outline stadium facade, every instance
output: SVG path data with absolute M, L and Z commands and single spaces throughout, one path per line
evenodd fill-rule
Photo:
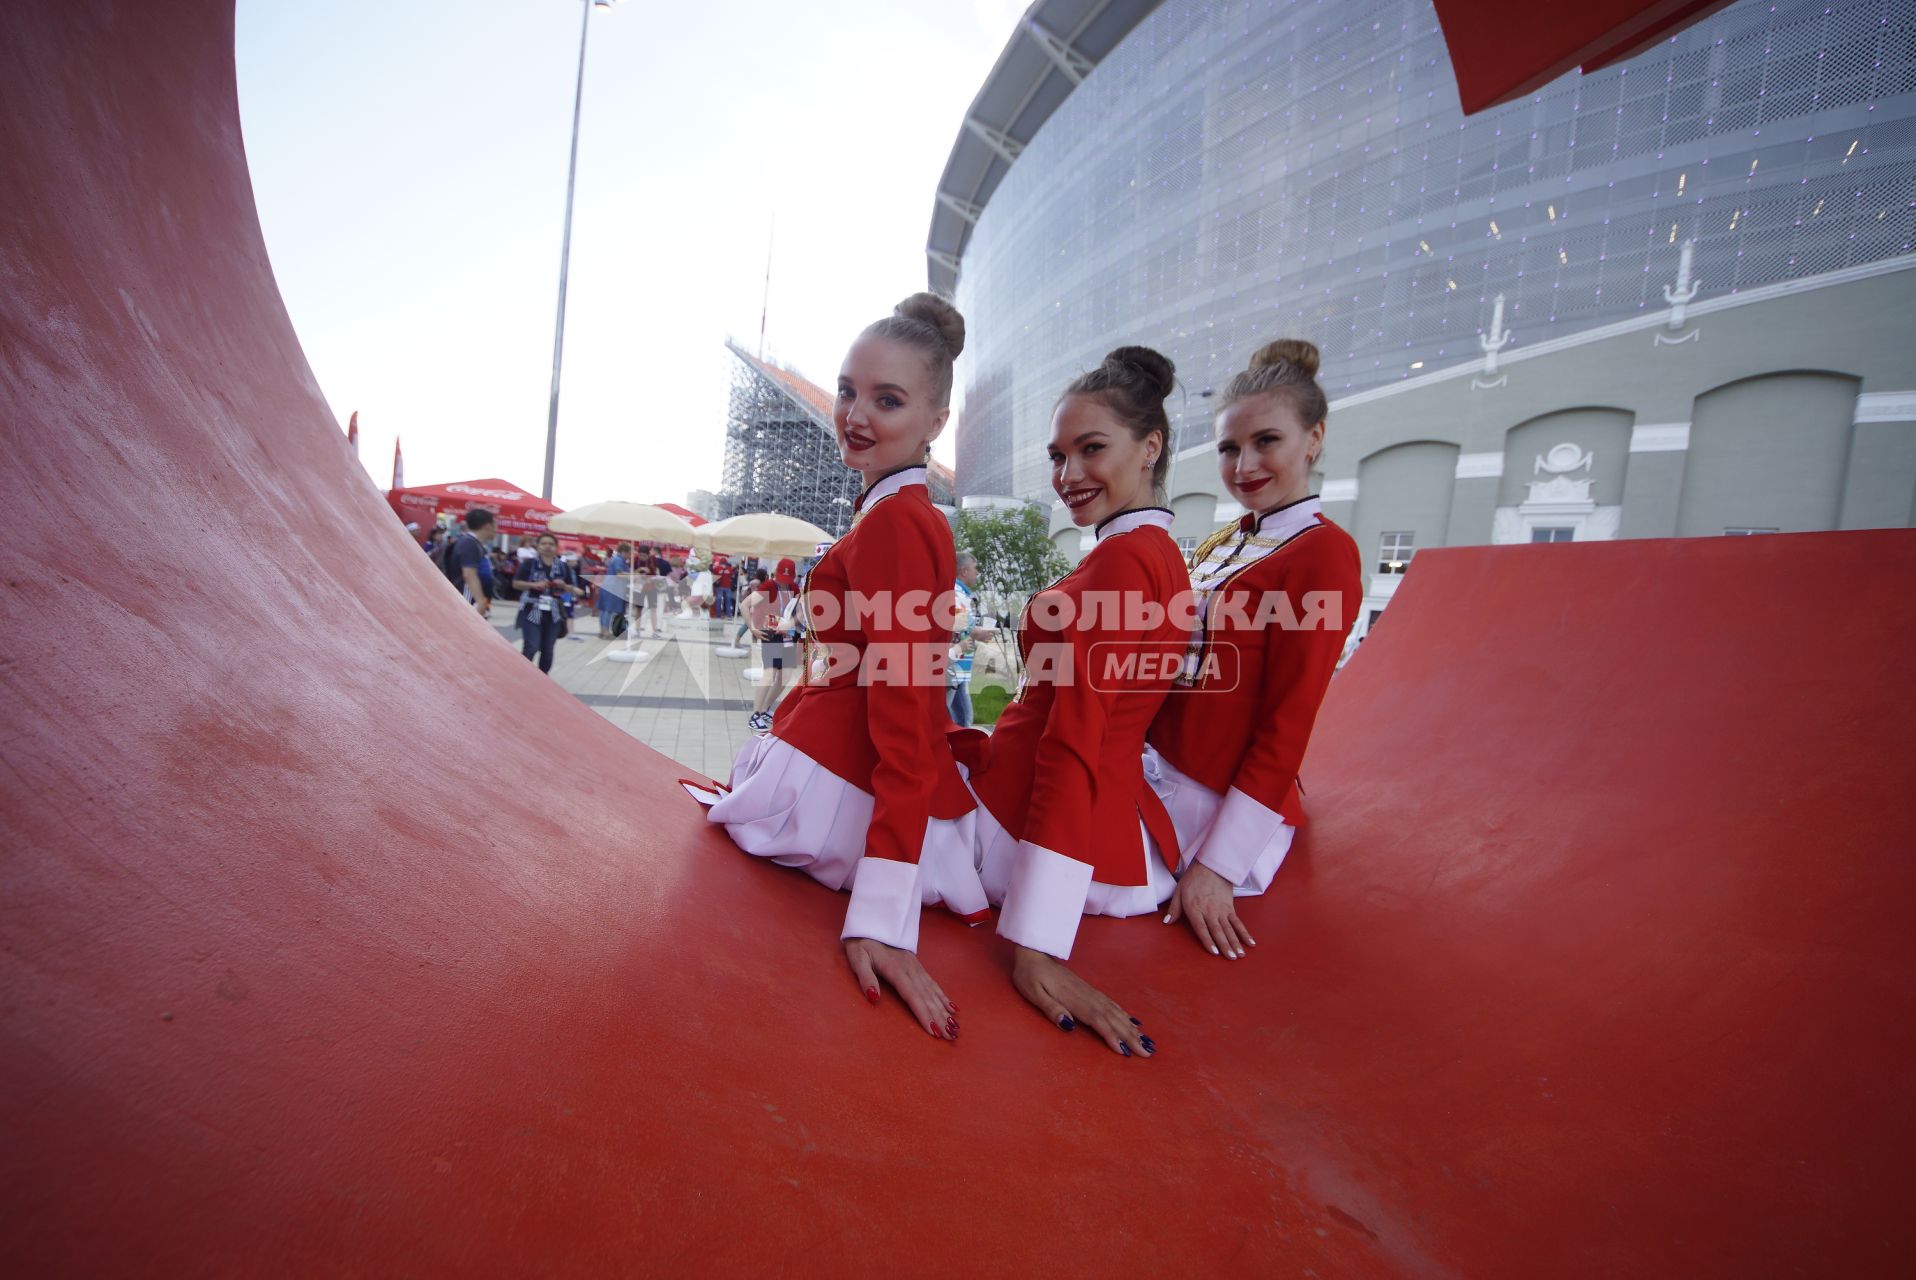
M 1320 486 L 1328 510 L 1373 557 L 1372 606 L 1381 605 L 1414 549 L 1433 545 L 1909 525 L 1916 494 L 1916 6 L 1905 0 L 1737 3 L 1616 68 L 1561 79 L 1516 102 L 1463 118 L 1442 34 L 1428 0 L 1257 0 L 1108 4 L 1039 0 L 974 102 L 940 185 L 927 252 L 932 286 L 954 292 L 970 330 L 957 449 L 959 493 L 1052 502 L 1042 445 L 1058 391 L 1114 345 L 1144 341 L 1173 356 L 1183 384 L 1171 403 L 1180 452 L 1171 495 L 1180 539 L 1193 540 L 1230 515 L 1209 454 L 1212 397 L 1258 344 L 1285 333 L 1318 343 L 1332 412 Z M 1074 553 L 1077 539 L 1059 514 L 1055 534 Z

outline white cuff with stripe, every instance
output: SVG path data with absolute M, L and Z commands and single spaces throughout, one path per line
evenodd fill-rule
M 1003 901 L 997 931 L 1013 943 L 1049 954 L 1061 960 L 1068 959 L 1092 883 L 1091 865 L 1026 841 L 1021 843 Z
M 1295 829 L 1285 822 L 1281 815 L 1234 786 L 1227 792 L 1213 822 L 1205 835 L 1195 860 L 1224 878 L 1244 894 L 1262 893 L 1268 887 L 1289 848 Z
M 915 954 L 918 940 L 921 899 L 918 864 L 885 858 L 866 856 L 858 860 L 841 939 L 868 938 Z

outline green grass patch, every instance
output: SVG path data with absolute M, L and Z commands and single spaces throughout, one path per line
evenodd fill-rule
M 994 686 L 974 686 L 972 693 L 973 717 L 975 724 L 995 724 L 1011 698 L 1010 691 Z

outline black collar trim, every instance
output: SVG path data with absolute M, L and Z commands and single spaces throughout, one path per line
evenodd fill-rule
M 928 471 L 928 464 L 923 462 L 903 465 L 875 478 L 862 490 L 854 504 L 854 514 L 862 509 L 867 495 L 880 484 L 894 476 L 913 470 Z
M 1239 525 L 1241 531 L 1247 533 L 1254 532 L 1269 518 L 1304 503 L 1318 500 L 1318 494 L 1308 494 L 1304 497 L 1261 512 L 1249 513 L 1240 518 Z
M 1098 524 L 1094 530 L 1094 536 L 1100 536 L 1107 525 L 1125 516 L 1148 511 L 1158 511 L 1168 515 L 1173 514 L 1169 508 L 1155 505 L 1146 507 L 1132 508 L 1116 513 Z

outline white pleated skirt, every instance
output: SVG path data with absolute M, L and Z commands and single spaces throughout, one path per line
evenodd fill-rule
M 1206 839 L 1210 836 L 1225 798 L 1182 772 L 1147 744 L 1142 761 L 1146 779 L 1168 811 L 1182 854 L 1179 875 L 1186 871 Z M 1262 850 L 1245 879 L 1233 887 L 1236 896 L 1256 896 L 1268 889 L 1288 850 L 1296 829 L 1278 820 L 1262 845 Z
M 708 820 L 724 825 L 734 842 L 746 853 L 801 870 L 833 891 L 850 891 L 863 855 L 875 801 L 870 793 L 841 778 L 783 740 L 768 734 L 753 736 L 741 750 L 733 765 L 729 791 L 707 810 Z M 974 917 L 989 910 L 976 862 L 978 809 L 954 819 L 930 818 L 917 865 L 923 905 L 943 906 L 959 916 Z
M 1140 821 L 1140 851 L 1148 880 L 1143 886 L 1109 885 L 1093 879 L 1080 914 L 1128 917 L 1152 913 L 1172 895 L 1177 883 L 1165 865 L 1156 844 Z M 977 838 L 977 859 L 984 892 L 993 906 L 1001 906 L 1022 848 L 981 802 L 974 812 Z

